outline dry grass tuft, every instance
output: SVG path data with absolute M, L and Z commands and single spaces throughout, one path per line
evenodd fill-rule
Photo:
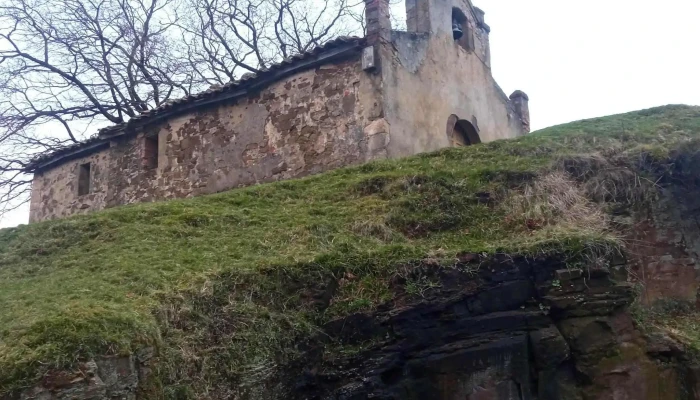
M 575 180 L 582 185 L 582 189 L 588 198 L 599 203 L 620 203 L 642 205 L 656 197 L 656 183 L 641 175 L 639 169 L 632 165 L 629 155 L 613 150 L 603 153 L 598 153 L 571 155 L 559 158 L 554 165 L 555 170 L 565 171 Z
M 508 211 L 507 219 L 517 227 L 524 228 L 528 230 L 536 230 L 555 226 L 603 234 L 610 231 L 609 227 L 608 218 L 599 205 L 590 200 L 581 186 L 563 172 L 552 172 L 541 177 L 532 183 L 526 186 L 520 191 L 512 191 L 509 197 L 504 201 L 504 206 Z
M 398 237 L 400 234 L 396 232 L 385 223 L 384 218 L 378 218 L 374 219 L 354 221 L 350 229 L 351 231 L 358 235 L 366 237 L 372 237 L 377 239 L 382 242 L 389 242 Z

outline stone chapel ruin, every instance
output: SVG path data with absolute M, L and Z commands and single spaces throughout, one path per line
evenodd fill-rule
M 30 223 L 132 203 L 196 196 L 262 182 L 294 178 L 376 159 L 401 157 L 437 149 L 515 137 L 529 132 L 528 96 L 519 90 L 507 97 L 492 78 L 489 42 L 490 27 L 484 22 L 484 13 L 466 0 L 406 0 L 407 31 L 392 31 L 387 0 L 366 0 L 366 37 L 341 37 L 274 65 L 264 72 L 151 109 L 124 123 L 103 129 L 94 138 L 35 159 L 25 171 L 34 174 L 30 208 Z

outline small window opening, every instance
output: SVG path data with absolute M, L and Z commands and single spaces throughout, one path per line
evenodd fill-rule
M 467 17 L 459 8 L 454 7 L 452 10 L 452 24 L 453 40 L 467 51 L 474 51 L 474 41 Z
M 156 169 L 158 166 L 158 150 L 159 146 L 158 139 L 158 134 L 153 136 L 149 136 L 144 139 L 144 164 L 146 168 L 151 169 Z
M 78 195 L 81 196 L 90 193 L 91 189 L 91 163 L 86 163 L 79 166 L 78 181 Z

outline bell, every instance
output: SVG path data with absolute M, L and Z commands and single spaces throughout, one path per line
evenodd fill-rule
M 453 34 L 453 38 L 454 40 L 458 40 L 463 36 L 463 32 L 461 24 L 457 22 L 453 22 L 452 27 Z

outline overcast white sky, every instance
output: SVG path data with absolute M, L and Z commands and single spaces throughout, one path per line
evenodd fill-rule
M 475 5 L 486 11 L 486 21 L 491 27 L 492 65 L 494 77 L 508 94 L 518 88 L 529 94 L 532 126 L 536 129 L 575 120 L 618 113 L 667 104 L 687 104 L 700 105 L 700 0 L 589 0 L 585 2 L 569 0 L 475 0 Z M 4 217 L 0 224 L 3 228 L 27 222 L 28 205 Z
M 532 123 L 534 130 L 574 120 L 612 114 L 672 103 L 700 104 L 700 0 L 589 0 L 585 2 L 566 0 L 474 0 L 486 13 L 486 21 L 492 28 L 492 65 L 494 76 L 507 93 L 520 88 L 529 94 Z

